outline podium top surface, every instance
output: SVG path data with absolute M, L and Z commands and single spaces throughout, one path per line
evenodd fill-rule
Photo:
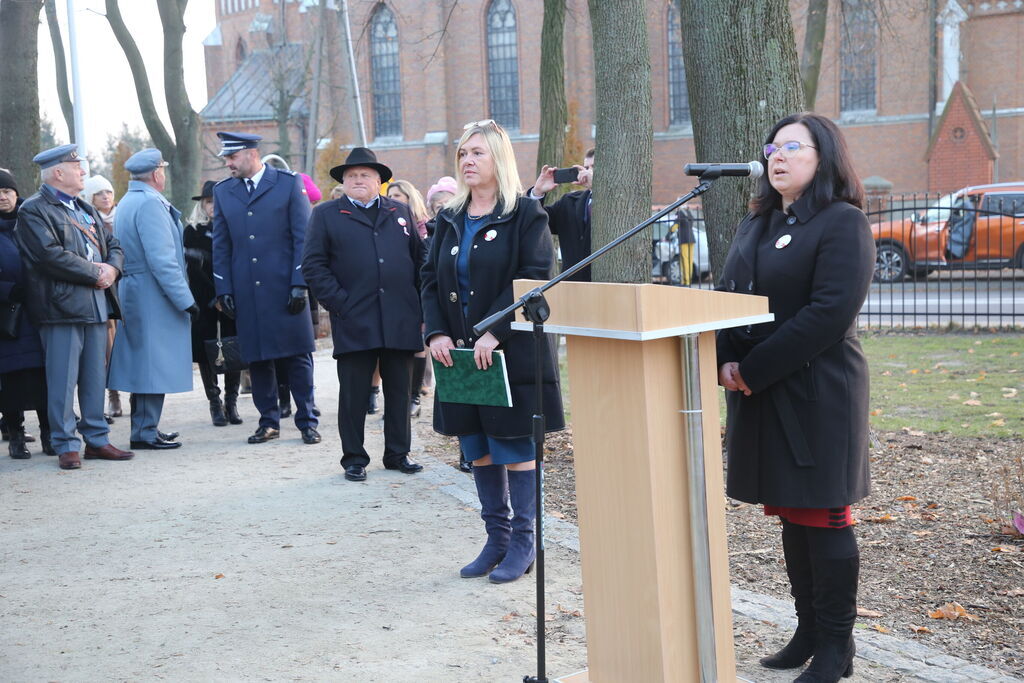
M 550 319 L 544 324 L 545 332 L 573 335 L 643 341 L 773 321 L 766 297 L 652 284 L 593 283 L 565 281 L 543 293 L 551 308 Z M 515 280 L 513 284 L 516 299 L 545 281 Z M 512 324 L 513 329 L 528 331 L 532 325 L 518 317 Z

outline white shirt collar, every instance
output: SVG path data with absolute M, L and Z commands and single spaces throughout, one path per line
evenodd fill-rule
M 250 181 L 251 179 L 253 189 L 257 188 L 261 179 L 265 172 L 266 168 L 266 164 L 261 164 L 261 167 L 259 171 L 251 177 Z
M 363 208 L 370 208 L 374 206 L 379 198 L 379 194 L 372 199 L 368 202 L 364 203 L 351 197 L 348 197 L 349 199 L 355 206 Z

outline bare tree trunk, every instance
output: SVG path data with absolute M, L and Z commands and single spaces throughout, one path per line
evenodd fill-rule
M 159 0 L 157 4 L 164 33 L 164 93 L 174 135 L 173 139 L 161 120 L 154 104 L 146 67 L 135 41 L 124 22 L 117 0 L 106 0 L 107 20 L 128 61 L 146 128 L 155 145 L 171 163 L 169 170 L 170 185 L 168 192 L 171 203 L 180 209 L 185 209 L 199 180 L 202 149 L 199 138 L 199 116 L 192 107 L 185 85 L 185 77 L 181 45 L 185 32 L 184 14 L 188 0 Z
M 37 185 L 38 169 L 30 160 L 39 152 L 40 128 L 38 85 L 38 27 L 42 0 L 19 1 L 3 0 L 0 4 L 0 81 L 5 91 L 0 99 L 0 148 L 3 165 L 9 169 L 18 183 L 20 192 L 26 197 Z
M 644 0 L 590 0 L 589 6 L 595 59 L 596 149 L 592 212 L 592 245 L 595 250 L 634 225 L 651 216 L 652 153 L 651 76 L 646 4 Z M 596 262 L 592 269 L 594 281 L 617 282 L 649 282 L 651 274 L 650 242 L 643 236 L 637 236 Z
M 568 116 L 564 80 L 564 29 L 566 5 L 565 0 L 544 0 L 544 11 L 541 40 L 540 91 L 540 103 L 541 119 L 536 167 L 538 174 L 543 164 L 562 166 Z
M 805 106 L 809 111 L 815 108 L 823 47 L 827 25 L 827 17 L 829 0 L 809 0 L 807 10 L 803 51 L 800 58 L 800 76 L 803 87 Z
M 44 8 L 55 59 L 58 95 L 62 112 L 68 129 L 69 138 L 72 143 L 76 141 L 73 103 L 70 96 L 68 75 L 64 47 L 59 25 L 55 0 L 45 0 Z
M 323 73 L 323 62 L 324 36 L 326 29 L 326 0 L 320 0 L 318 11 L 318 25 L 316 29 L 312 90 L 307 129 L 306 149 L 303 164 L 305 171 L 311 176 L 315 176 L 316 144 L 319 138 L 319 107 L 321 80 Z
M 753 4 L 747 0 L 678 0 L 682 17 L 683 49 L 691 107 L 697 162 L 738 162 L 761 158 L 760 148 L 769 129 L 779 118 L 802 109 L 802 91 L 792 21 L 786 0 L 761 0 Z M 746 213 L 754 182 L 725 178 L 702 197 L 713 272 L 720 272 L 737 224 Z

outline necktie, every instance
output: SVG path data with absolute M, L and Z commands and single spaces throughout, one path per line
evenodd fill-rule
M 245 181 L 247 192 L 251 195 L 254 190 L 254 187 L 253 182 L 251 178 L 245 178 Z

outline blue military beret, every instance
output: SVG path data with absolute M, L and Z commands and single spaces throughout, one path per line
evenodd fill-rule
M 40 166 L 41 169 L 46 169 L 61 163 L 71 161 L 80 161 L 77 151 L 77 144 L 68 144 L 49 149 L 41 152 L 33 158 L 33 162 Z
M 129 173 L 136 174 L 141 174 L 153 171 L 159 167 L 168 165 L 168 162 L 164 161 L 160 150 L 153 148 L 146 148 L 134 154 L 125 161 L 124 167 Z
M 259 135 L 243 133 L 227 132 L 216 132 L 216 135 L 220 138 L 222 147 L 217 156 L 227 156 L 244 149 L 248 149 L 257 148 L 259 143 L 263 139 Z

